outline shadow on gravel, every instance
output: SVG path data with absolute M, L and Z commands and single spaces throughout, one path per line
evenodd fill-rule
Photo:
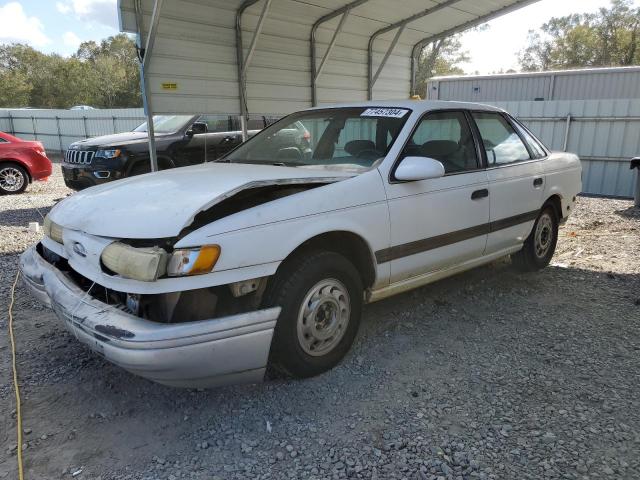
M 634 219 L 640 220 L 640 207 L 635 207 L 633 206 L 626 209 L 622 210 L 615 211 L 616 214 L 625 218 Z
M 27 393 L 25 411 L 34 434 L 27 456 L 33 478 L 87 465 L 85 475 L 122 478 L 116 471 L 151 472 L 161 467 L 164 475 L 181 473 L 174 463 L 226 478 L 252 478 L 273 468 L 273 478 L 285 478 L 297 465 L 296 454 L 311 466 L 334 465 L 328 448 L 356 457 L 364 465 L 390 465 L 390 469 L 410 468 L 395 457 L 404 451 L 393 442 L 409 442 L 414 456 L 433 462 L 440 457 L 432 449 L 465 443 L 483 467 L 504 469 L 502 478 L 543 478 L 549 471 L 532 463 L 547 456 L 553 444 L 559 453 L 552 472 L 574 472 L 572 449 L 599 460 L 606 445 L 615 445 L 629 464 L 635 447 L 623 431 L 609 432 L 610 417 L 623 422 L 633 431 L 640 429 L 636 406 L 640 391 L 636 373 L 640 370 L 640 306 L 633 305 L 640 288 L 640 276 L 552 266 L 535 274 L 518 274 L 504 260 L 365 307 L 360 332 L 350 353 L 336 369 L 308 380 L 277 380 L 260 385 L 231 387 L 200 391 L 168 388 L 140 379 L 110 364 L 77 343 L 49 313 L 23 308 L 17 313 L 20 329 L 20 374 Z M 13 424 L 7 412 L 2 415 L 7 426 Z M 36 440 L 53 432 L 53 440 Z M 379 478 L 395 478 L 393 470 Z M 554 433 L 544 439 L 540 431 Z M 523 455 L 508 453 L 521 448 Z
M 47 215 L 53 206 L 52 204 L 51 206 L 38 208 L 28 208 L 4 210 L 0 216 L 0 226 L 23 227 L 27 230 L 28 223 L 38 221 L 42 226 L 43 219 L 42 217 Z

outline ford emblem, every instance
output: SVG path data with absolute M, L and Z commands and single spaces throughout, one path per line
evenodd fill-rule
M 81 243 L 77 242 L 76 241 L 73 245 L 73 251 L 78 255 L 82 257 L 86 257 L 87 253 L 85 248 Z

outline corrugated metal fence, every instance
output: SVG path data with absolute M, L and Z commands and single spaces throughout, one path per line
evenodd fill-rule
M 67 149 L 70 143 L 83 139 L 96 136 L 131 131 L 145 120 L 143 109 L 62 110 L 28 109 L 0 109 L 0 130 L 17 136 L 26 140 L 40 140 L 48 151 L 62 151 Z
M 633 197 L 636 173 L 629 168 L 631 157 L 640 156 L 640 100 L 606 100 L 580 100 L 537 102 L 524 101 L 508 102 L 491 102 L 497 106 L 505 109 L 523 121 L 551 150 L 577 153 L 581 158 L 583 166 L 583 193 L 598 195 L 625 197 Z
M 633 197 L 636 171 L 629 170 L 629 159 L 640 155 L 640 100 L 573 100 L 539 102 L 532 101 L 494 102 L 496 106 L 503 108 L 519 118 L 553 150 L 574 152 L 580 155 L 583 163 L 583 193 L 608 196 Z M 93 110 L 83 111 L 55 110 L 29 110 L 0 110 L 0 131 L 11 133 L 25 139 L 36 139 L 42 142 L 49 151 L 60 151 L 66 149 L 70 143 L 88 137 L 130 131 L 144 121 L 142 109 Z

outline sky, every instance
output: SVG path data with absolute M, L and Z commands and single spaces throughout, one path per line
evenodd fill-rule
M 0 44 L 16 41 L 28 44 L 44 52 L 54 52 L 67 56 L 74 53 L 81 41 L 102 39 L 118 33 L 117 0 L 0 0 Z M 528 31 L 539 27 L 553 16 L 562 16 L 574 13 L 592 12 L 609 5 L 609 0 L 542 0 L 534 4 L 490 22 L 487 30 L 479 32 L 473 31 L 463 35 L 463 47 L 470 53 L 471 61 L 461 66 L 468 73 L 490 73 L 513 68 L 518 70 L 518 52 L 526 46 Z M 634 0 L 636 5 L 640 6 L 640 0 Z

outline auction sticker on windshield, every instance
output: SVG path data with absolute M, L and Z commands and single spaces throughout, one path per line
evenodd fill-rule
M 369 108 L 362 113 L 360 117 L 378 117 L 399 118 L 403 118 L 409 111 L 405 109 L 393 108 Z

